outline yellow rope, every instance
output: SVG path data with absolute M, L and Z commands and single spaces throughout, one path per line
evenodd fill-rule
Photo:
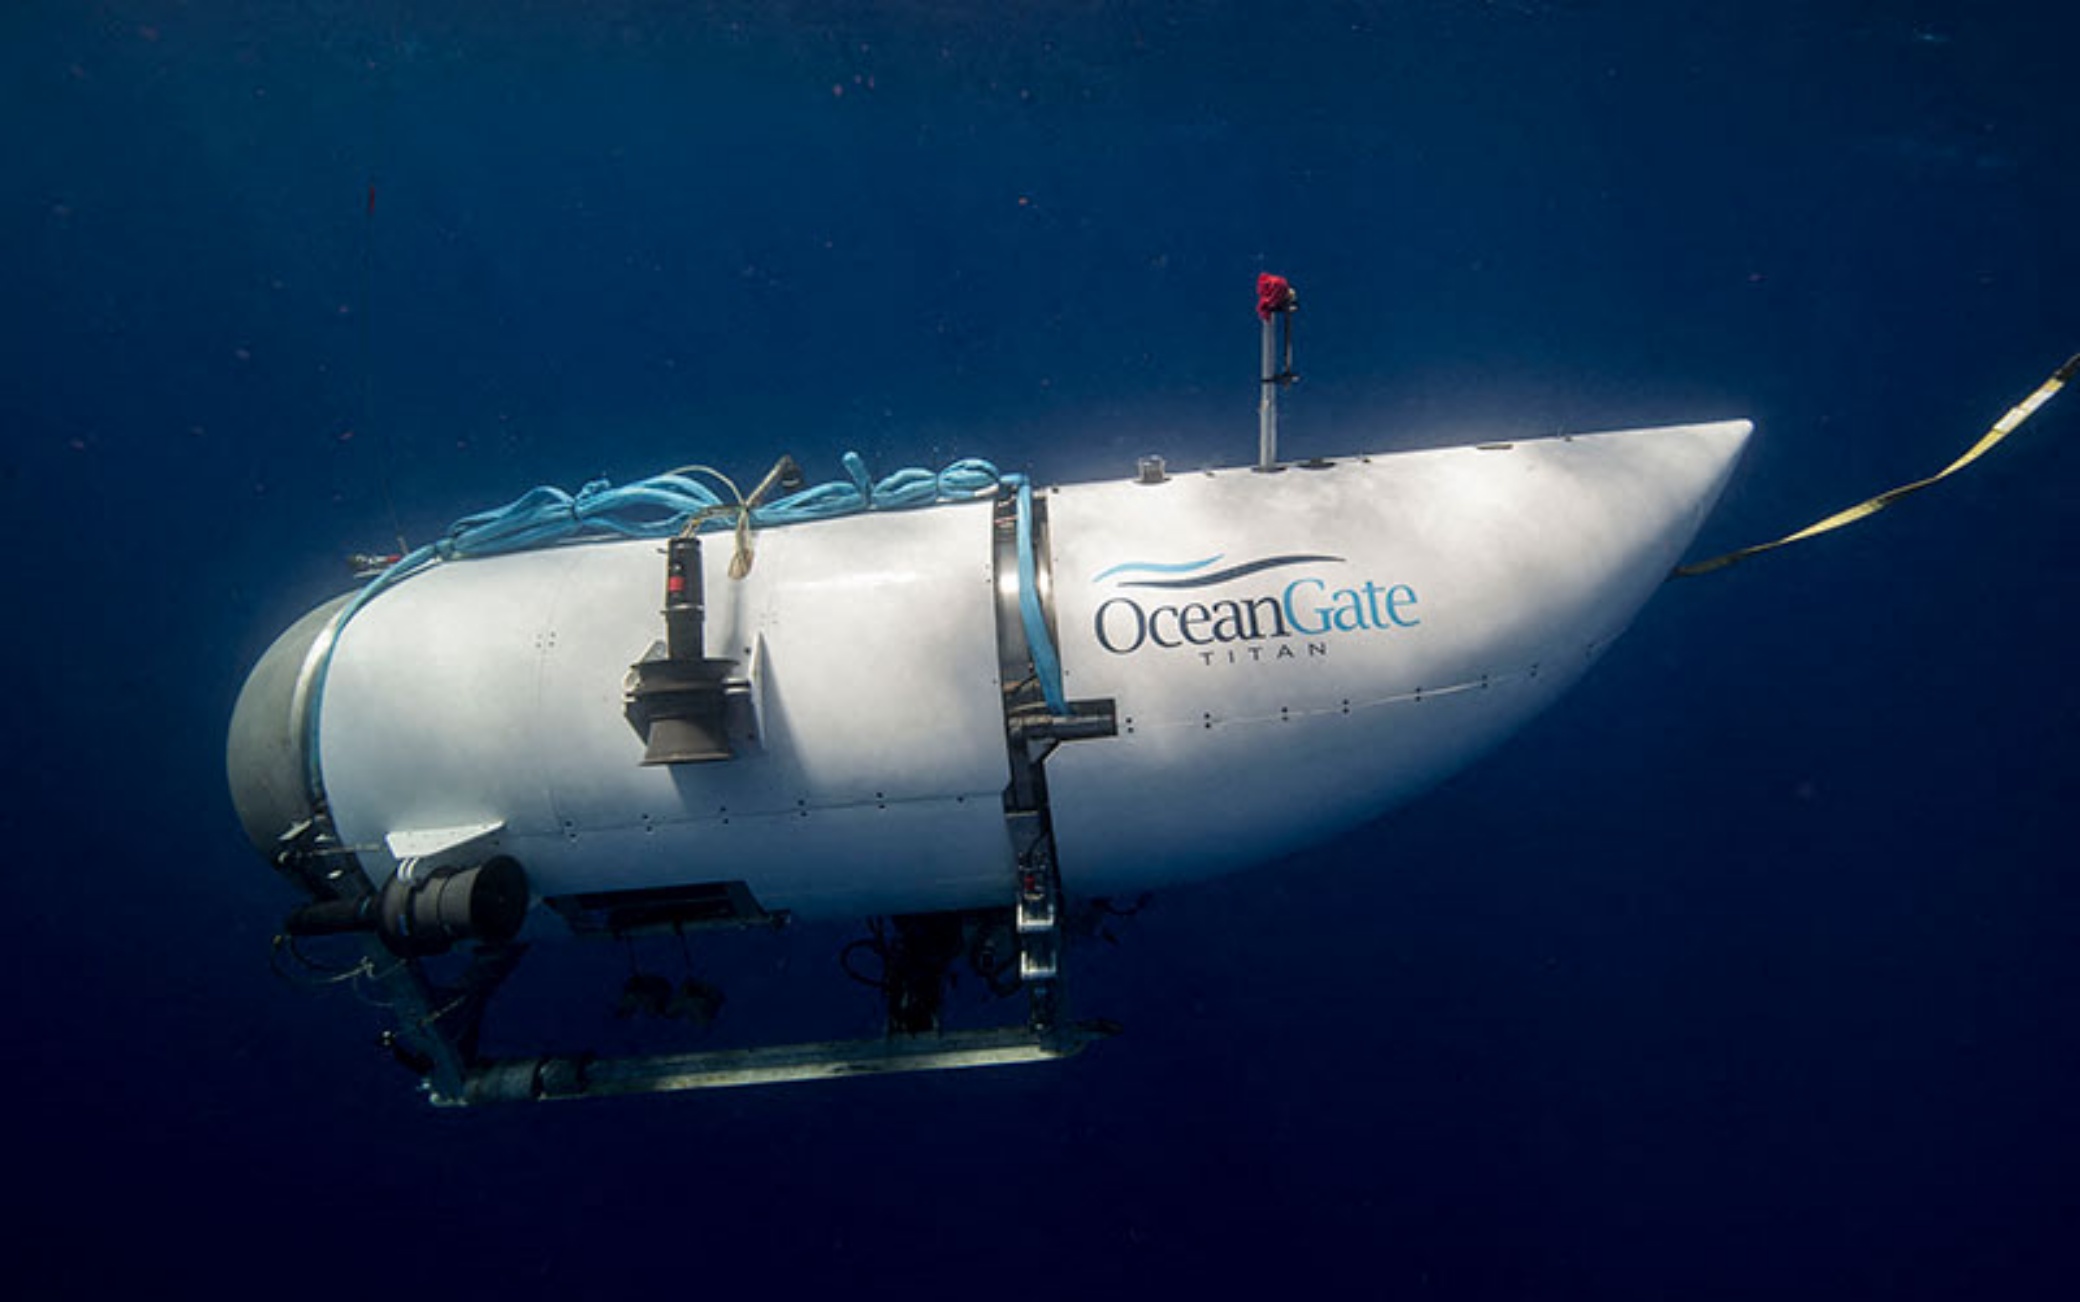
M 1865 518 L 1903 498 L 1935 484 L 1973 463 L 2015 430 L 2056 394 L 2080 369 L 2080 353 L 2067 360 L 2028 397 L 2013 407 L 1961 456 L 1934 475 L 1889 490 L 1775 540 L 1746 547 L 1704 560 L 1676 567 L 1671 577 L 1693 577 L 1726 568 L 1748 557 L 1838 529 Z

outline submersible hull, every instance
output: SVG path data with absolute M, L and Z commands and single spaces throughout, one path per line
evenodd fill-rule
M 523 863 L 532 902 L 708 886 L 740 907 L 815 918 L 1001 906 L 1012 894 L 1019 849 L 1005 799 L 1017 749 L 1047 742 L 1046 726 L 1020 732 L 1012 705 L 1037 670 L 1018 612 L 1038 608 L 1058 658 L 1058 692 L 1105 726 L 1055 729 L 1043 793 L 1063 886 L 1071 894 L 1119 893 L 1214 875 L 1277 857 L 1376 817 L 1461 767 L 1551 703 L 1622 630 L 1673 566 L 1717 497 L 1751 427 L 1735 421 L 1336 459 L 1268 472 L 1233 469 L 1064 486 L 1032 494 L 1034 553 L 1023 569 L 1006 541 L 1007 513 L 988 500 L 762 529 L 749 573 L 732 579 L 727 537 L 704 550 L 705 654 L 729 665 L 721 762 L 646 764 L 646 735 L 629 710 L 630 665 L 659 637 L 660 542 L 584 542 L 430 567 L 387 590 L 340 625 L 337 602 L 286 633 L 256 668 L 234 718 L 230 776 L 246 832 L 267 853 L 320 809 L 375 887 L 403 861 L 454 846 Z M 564 930 L 573 912 L 535 909 L 530 934 Z

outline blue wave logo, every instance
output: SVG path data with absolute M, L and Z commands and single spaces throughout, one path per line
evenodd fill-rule
M 1296 565 L 1319 563 L 1345 563 L 1345 558 L 1323 554 L 1291 554 L 1268 557 L 1236 565 L 1208 574 L 1194 573 L 1223 560 L 1222 553 L 1199 561 L 1178 563 L 1128 562 L 1112 566 L 1093 577 L 1094 584 L 1124 573 L 1147 573 L 1182 576 L 1168 578 L 1135 580 L 1121 583 L 1121 588 L 1164 589 L 1187 589 L 1213 586 L 1265 571 Z

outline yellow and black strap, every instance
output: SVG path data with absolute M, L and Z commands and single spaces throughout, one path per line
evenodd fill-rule
M 1723 569 L 1749 557 L 1836 530 L 1872 515 L 1899 500 L 1943 480 L 1980 458 L 2027 420 L 2080 371 L 2080 353 L 2067 360 L 2030 395 L 2007 412 L 1972 447 L 1936 474 L 1892 489 L 1836 513 L 1778 539 L 1746 547 L 1676 568 L 1670 577 L 1692 577 Z

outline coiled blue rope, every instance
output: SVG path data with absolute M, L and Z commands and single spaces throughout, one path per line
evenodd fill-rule
M 433 549 L 441 559 L 474 558 L 536 548 L 568 539 L 614 535 L 637 538 L 672 537 L 698 516 L 703 529 L 733 527 L 738 507 L 705 484 L 680 473 L 670 472 L 615 489 L 607 480 L 592 480 L 573 495 L 554 487 L 538 487 L 503 507 L 458 519 Z M 899 510 L 988 496 L 1004 481 L 991 463 L 977 459 L 960 460 L 938 472 L 917 468 L 901 470 L 877 482 L 868 476 L 863 459 L 850 451 L 842 458 L 849 479 L 821 484 L 754 508 L 750 514 L 754 527 L 787 525 L 875 510 Z
M 352 617 L 382 591 L 432 563 L 507 554 L 589 537 L 659 538 L 675 536 L 697 518 L 700 530 L 736 528 L 741 507 L 698 480 L 676 471 L 615 488 L 605 478 L 588 482 L 574 495 L 552 486 L 539 486 L 503 507 L 462 517 L 436 542 L 409 552 L 362 588 L 333 625 L 333 644 Z M 1017 539 L 1021 619 L 1042 692 L 1052 713 L 1067 713 L 1060 667 L 1039 599 L 1031 529 L 1031 486 L 1024 475 L 1001 475 L 990 461 L 970 458 L 956 461 L 939 471 L 908 467 L 875 482 L 858 453 L 847 451 L 841 459 L 848 479 L 819 484 L 750 510 L 753 527 L 789 525 L 871 511 L 903 510 L 986 497 L 1007 486 L 1018 492 Z M 323 689 L 331 658 L 329 648 L 315 668 L 306 719 L 308 778 L 312 792 L 321 792 L 318 735 Z

